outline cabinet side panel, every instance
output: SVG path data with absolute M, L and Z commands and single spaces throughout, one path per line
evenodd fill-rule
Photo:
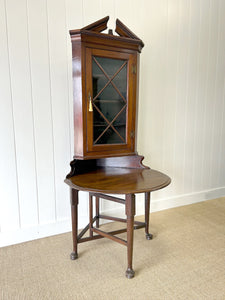
M 135 141 L 134 150 L 136 153 L 137 149 L 137 142 L 138 124 L 138 120 L 139 102 L 139 78 L 140 60 L 140 55 L 141 54 L 137 53 L 136 58 L 136 81 L 134 87 L 135 85 L 134 96 L 134 101 L 133 106 L 135 110 L 135 125 L 134 123 L 135 129 L 134 127 L 135 135 Z
M 83 124 L 82 99 L 82 58 L 81 43 L 76 41 L 77 42 L 72 42 L 72 52 L 73 58 L 72 58 L 73 80 L 73 100 L 74 120 L 74 155 L 77 156 L 82 156 L 83 154 Z
M 138 72 L 137 67 L 138 69 L 137 62 L 137 55 L 138 54 L 134 53 L 130 56 L 129 63 L 129 69 L 130 67 L 129 74 L 129 81 L 128 79 L 129 85 L 128 90 L 129 98 L 128 107 L 127 128 L 127 140 L 129 144 L 129 147 L 133 153 L 136 149 L 136 117 L 137 113 L 136 110 L 136 106 L 137 86 L 137 74 Z

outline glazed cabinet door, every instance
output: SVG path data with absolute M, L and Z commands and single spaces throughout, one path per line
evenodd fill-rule
M 119 153 L 129 154 L 134 152 L 136 101 L 136 55 L 134 54 L 103 50 L 98 49 L 86 48 L 86 102 L 87 124 L 87 152 L 91 155 L 103 155 L 107 156 Z

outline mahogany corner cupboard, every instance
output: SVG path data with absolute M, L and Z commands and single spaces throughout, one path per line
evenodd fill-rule
M 142 41 L 121 22 L 117 18 L 115 31 L 117 35 L 109 29 L 109 33 L 101 33 L 106 29 L 109 16 L 79 30 L 71 30 L 73 64 L 74 132 L 74 159 L 71 163 L 71 171 L 66 177 L 65 182 L 69 185 L 71 194 L 71 205 L 73 250 L 70 256 L 72 260 L 78 259 L 78 244 L 106 237 L 127 247 L 127 269 L 125 274 L 128 279 L 133 278 L 135 273 L 132 266 L 133 252 L 133 229 L 145 228 L 145 235 L 147 240 L 151 240 L 153 236 L 149 231 L 150 192 L 166 187 L 171 181 L 167 175 L 152 169 L 142 164 L 143 156 L 139 156 L 136 151 L 136 129 L 137 119 L 138 85 L 139 55 L 144 45 Z M 78 233 L 78 217 L 79 191 L 89 192 L 89 222 L 85 228 Z M 126 219 L 106 215 L 101 213 L 101 206 L 100 199 L 124 204 L 125 208 Z M 145 193 L 145 218 L 144 222 L 135 221 L 135 193 Z M 126 223 L 126 228 L 105 232 L 100 223 L 101 219 Z M 115 236 L 127 231 L 127 240 Z M 115 196 L 124 193 L 125 199 Z M 95 206 L 95 217 L 93 213 L 93 202 Z
M 113 34 L 111 29 L 108 33 L 101 33 L 107 28 L 108 16 L 98 21 L 79 30 L 71 30 L 73 78 L 74 120 L 74 158 L 79 160 L 103 158 L 127 155 L 137 155 L 135 142 L 136 136 L 138 89 L 139 55 L 143 46 L 143 42 L 120 21 L 117 18 L 115 31 L 117 35 Z

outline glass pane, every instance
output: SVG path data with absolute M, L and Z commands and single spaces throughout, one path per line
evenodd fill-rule
M 114 130 L 111 127 L 107 129 L 107 130 L 102 136 L 96 143 L 97 144 L 120 144 L 124 143 L 124 142 Z
M 125 143 L 126 137 L 126 109 L 124 109 L 118 116 L 112 125 L 116 130 L 116 132 L 113 128 L 109 127 L 105 133 L 98 139 L 101 133 L 105 130 L 107 126 L 106 121 L 105 123 L 103 122 L 98 124 L 94 124 L 94 140 L 96 144 L 118 144 Z
M 101 100 L 119 100 L 121 99 L 122 101 L 122 98 L 115 88 L 113 87 L 112 83 L 109 83 L 107 86 L 96 99 Z M 100 87 L 98 85 L 97 89 L 100 91 Z
M 114 128 L 116 126 L 122 126 L 120 125 L 126 126 L 126 109 L 124 109 L 115 120 L 113 123 Z M 125 135 L 123 137 L 125 140 Z
M 116 100 L 108 102 L 110 101 L 107 100 L 97 100 L 94 102 L 97 108 L 99 109 L 109 122 L 111 122 L 121 110 L 124 106 L 125 105 L 124 102 Z M 96 111 L 96 114 L 94 114 L 94 124 L 99 122 L 99 118 L 102 118 L 104 121 L 104 119 L 100 114 L 100 113 Z
M 123 140 L 126 140 L 126 109 L 124 109 L 119 115 L 113 123 L 113 125 L 114 127 L 122 138 L 122 140 L 120 137 L 120 141 L 121 139 L 123 143 Z
M 108 79 L 104 74 L 100 68 L 98 66 L 94 60 L 93 59 L 92 72 L 93 90 L 93 100 L 99 92 L 103 89 L 109 80 Z M 99 98 L 100 97 L 96 98 L 99 99 Z
M 126 108 L 123 107 L 126 106 L 127 92 L 127 65 L 126 60 L 122 60 L 99 57 L 93 57 L 92 69 L 93 85 L 93 102 L 94 106 L 93 121 L 93 135 L 95 144 L 116 144 L 125 143 L 126 139 Z M 115 131 L 111 126 L 104 132 L 109 123 L 114 120 Z M 119 69 L 123 66 L 121 70 Z
M 109 77 L 111 78 L 119 69 L 123 64 L 126 61 L 124 60 L 114 59 L 110 58 L 98 57 L 95 56 L 95 58 L 97 61 L 101 66 Z
M 118 133 L 122 136 L 120 137 L 124 137 L 125 139 L 126 133 L 126 124 L 121 125 L 123 124 L 116 126 L 113 127 L 118 131 Z M 121 142 L 119 143 L 123 143 L 123 142 L 121 138 L 120 139 Z
M 93 114 L 95 122 L 94 123 L 94 142 L 105 129 L 106 128 L 108 124 L 95 108 L 94 106 L 93 109 Z
M 115 77 L 112 81 L 117 88 L 118 90 L 125 100 L 127 99 L 127 63 L 122 69 Z

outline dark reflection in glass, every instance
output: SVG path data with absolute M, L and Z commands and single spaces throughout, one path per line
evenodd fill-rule
M 120 144 L 126 142 L 126 115 L 127 93 L 127 61 L 115 59 L 99 57 L 93 57 L 92 67 L 93 89 L 93 104 L 94 108 L 93 113 L 93 128 L 94 144 Z M 106 131 L 107 125 L 109 127 Z
M 106 118 L 107 120 L 111 122 L 120 112 L 124 106 L 124 102 L 115 100 L 115 101 L 110 102 L 108 101 L 96 100 L 95 103 L 96 107 L 101 111 Z M 97 119 L 102 119 L 103 117 L 97 112 L 95 116 L 94 114 L 94 118 L 96 115 L 95 121 L 97 121 Z
M 107 129 L 107 130 L 100 138 L 97 142 L 96 144 L 119 144 L 123 143 L 123 142 L 118 134 L 110 127 L 110 128 Z
M 101 57 L 94 56 L 95 60 L 99 63 L 106 74 L 111 78 L 112 78 L 114 74 L 118 71 L 120 67 L 124 64 L 125 60 L 116 59 Z

